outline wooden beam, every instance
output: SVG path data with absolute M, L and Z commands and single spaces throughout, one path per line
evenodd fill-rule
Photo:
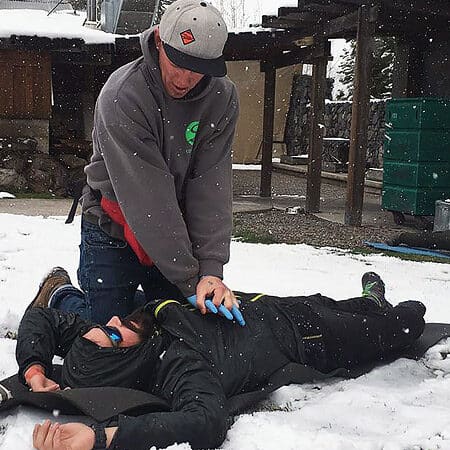
M 88 52 L 84 51 L 80 52 L 56 51 L 51 53 L 52 55 L 52 61 L 56 64 L 64 64 L 83 65 L 106 66 L 111 66 L 112 62 L 112 54 L 104 51 L 100 53 Z
M 229 33 L 229 37 L 224 49 L 224 56 L 227 61 L 234 60 L 255 60 L 259 61 L 272 59 L 272 55 L 281 54 L 287 51 L 298 50 L 299 46 L 298 41 L 304 37 L 303 33 L 298 33 L 292 30 L 276 31 L 267 31 L 254 33 L 250 32 L 238 33 Z
M 281 16 L 279 16 L 279 19 L 282 19 L 290 21 L 297 21 L 303 23 L 316 23 L 321 21 L 325 18 L 322 16 L 318 16 L 316 12 L 312 12 L 305 9 L 301 11 L 300 12 L 292 13 Z
M 288 15 L 293 13 L 297 13 L 304 8 L 294 7 L 281 7 L 279 8 L 278 9 L 278 16 L 283 16 Z
M 342 37 L 342 35 L 352 31 L 356 34 L 358 23 L 358 10 L 357 10 L 350 13 L 340 17 L 335 18 L 326 22 L 323 26 L 323 34 L 329 38 L 335 37 Z M 369 23 L 376 23 L 378 19 L 379 13 L 379 6 L 374 6 L 372 7 L 367 7 L 368 11 L 368 17 Z
M 364 0 L 339 0 L 339 3 L 348 4 L 354 5 L 359 8 L 361 6 L 370 2 L 372 5 L 374 2 L 370 0 L 368 2 Z M 328 0 L 318 0 L 322 3 L 328 3 Z
M 2 48 L 7 49 L 9 48 L 19 50 L 33 50 L 42 51 L 46 50 L 50 51 L 55 50 L 70 50 L 74 51 L 86 48 L 89 49 L 90 46 L 86 45 L 83 39 L 77 38 L 55 38 L 53 39 L 48 37 L 16 35 L 12 35 L 8 37 L 0 39 L 0 44 Z M 102 46 L 103 50 L 113 46 L 110 44 L 99 44 L 96 46 Z
M 276 70 L 274 67 L 268 68 L 266 66 L 265 74 L 264 97 L 263 126 L 262 159 L 260 194 L 261 197 L 271 197 L 272 160 L 274 121 L 275 98 L 276 82 Z
M 347 194 L 345 216 L 345 224 L 355 226 L 361 226 L 364 191 L 364 185 L 367 143 L 367 132 L 370 101 L 370 82 L 373 54 L 373 37 L 374 27 L 370 19 L 370 6 L 360 6 L 358 18 L 354 83 L 349 158 L 349 167 L 347 181 Z
M 313 2 L 309 2 L 304 6 L 303 10 L 327 15 L 327 19 L 330 17 L 336 17 L 340 16 L 345 15 L 351 12 L 355 8 L 351 5 L 340 4 L 331 2 L 326 4 L 324 4 Z
M 268 27 L 286 29 L 291 29 L 302 28 L 306 25 L 311 25 L 315 24 L 311 21 L 307 22 L 303 22 L 296 18 L 272 16 L 262 15 L 262 27 Z
M 292 51 L 280 54 L 276 54 L 270 62 L 262 62 L 261 65 L 263 71 L 270 69 L 270 67 L 279 68 L 287 67 L 296 64 L 314 64 L 316 59 L 324 57 L 331 60 L 331 44 L 328 40 L 320 46 L 314 45 L 297 49 Z
M 358 12 L 356 11 L 345 15 L 331 20 L 323 25 L 323 31 L 324 35 L 329 36 L 338 36 L 349 31 L 356 31 L 357 25 Z
M 308 168 L 307 179 L 306 202 L 305 208 L 307 212 L 314 213 L 320 211 L 321 172 L 323 147 L 325 101 L 327 58 L 322 57 L 316 60 L 313 66 L 312 83 L 311 108 Z

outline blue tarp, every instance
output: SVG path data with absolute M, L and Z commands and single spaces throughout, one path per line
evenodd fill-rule
M 365 241 L 364 243 L 365 245 L 376 249 L 393 252 L 407 254 L 427 256 L 443 258 L 450 259 L 450 254 L 446 252 L 442 252 L 433 250 L 404 246 L 403 245 L 397 246 L 392 246 L 387 244 L 374 242 Z

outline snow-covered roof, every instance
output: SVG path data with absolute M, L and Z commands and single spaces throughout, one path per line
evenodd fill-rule
M 101 44 L 114 43 L 117 36 L 113 34 L 83 26 L 86 16 L 86 12 L 76 12 L 76 15 L 72 10 L 64 11 L 56 11 L 49 15 L 43 10 L 17 10 L 3 9 L 0 14 L 0 38 L 7 38 L 13 35 L 22 36 L 35 36 L 52 38 L 83 39 L 86 44 Z
M 34 6 L 27 9 L 1 9 L 0 20 L 0 38 L 6 38 L 13 35 L 22 36 L 35 36 L 52 38 L 83 39 L 86 44 L 91 44 L 114 43 L 115 38 L 119 36 L 83 26 L 86 16 L 86 12 L 76 12 L 76 14 L 71 10 L 56 11 L 48 16 L 47 11 L 32 9 Z M 281 0 L 277 1 L 269 0 L 248 0 L 247 8 L 253 8 L 252 1 L 255 3 L 254 8 L 256 14 L 267 15 L 276 14 L 279 7 L 288 6 L 297 6 L 297 0 Z M 267 29 L 246 28 L 229 30 L 236 34 L 250 31 L 253 33 L 270 31 Z M 30 2 L 19 2 L 23 4 Z
M 81 39 L 87 44 L 103 44 L 114 43 L 116 38 L 125 38 L 125 35 L 118 35 L 83 26 L 86 18 L 86 12 L 82 11 L 75 12 L 71 10 L 56 11 L 47 16 L 48 12 L 43 10 L 21 9 L 2 9 L 0 16 L 0 38 L 7 38 L 13 35 L 20 36 L 34 36 L 50 38 Z M 257 27 L 250 28 L 246 27 L 237 29 L 230 29 L 230 33 L 234 34 L 249 33 L 269 33 L 273 30 L 267 28 Z

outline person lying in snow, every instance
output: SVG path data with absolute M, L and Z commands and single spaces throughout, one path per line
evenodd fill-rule
M 414 301 L 403 302 L 394 307 L 385 300 L 385 285 L 377 273 L 369 272 L 362 276 L 363 295 L 339 302 L 320 295 L 284 297 L 238 293 L 247 323 L 245 327 L 240 327 L 215 315 L 202 316 L 198 311 L 192 312 L 175 300 L 160 300 L 147 305 L 126 318 L 112 317 L 106 326 L 94 325 L 85 321 L 75 314 L 50 308 L 31 307 L 26 311 L 19 328 L 16 354 L 19 367 L 19 377 L 35 391 L 46 391 L 69 387 L 116 386 L 135 388 L 152 393 L 166 400 L 172 408 L 170 412 L 154 412 L 135 417 L 120 415 L 114 426 L 98 424 L 92 427 L 79 423 L 59 424 L 48 421 L 35 425 L 32 444 L 39 450 L 110 448 L 115 449 L 147 449 L 153 446 L 160 448 L 187 441 L 193 448 L 216 448 L 224 441 L 230 423 L 226 399 L 236 394 L 263 389 L 272 374 L 290 362 L 298 362 L 326 373 L 338 368 L 350 368 L 375 360 L 381 360 L 392 352 L 410 346 L 421 334 L 424 328 L 424 304 Z M 55 354 L 65 358 L 59 385 L 52 381 L 52 359 Z

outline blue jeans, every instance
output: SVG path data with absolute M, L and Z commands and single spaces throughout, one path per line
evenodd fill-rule
M 95 323 L 104 324 L 114 315 L 125 316 L 138 307 L 150 301 L 158 299 L 172 299 L 183 300 L 183 296 L 176 286 L 170 283 L 155 266 L 150 267 L 142 265 L 128 244 L 122 240 L 113 238 L 103 231 L 99 226 L 82 219 L 81 229 L 80 260 L 77 275 L 81 290 L 71 286 L 60 290 L 53 296 L 52 307 L 66 311 L 72 311 L 77 313 L 83 318 Z M 144 291 L 137 290 L 140 285 Z

